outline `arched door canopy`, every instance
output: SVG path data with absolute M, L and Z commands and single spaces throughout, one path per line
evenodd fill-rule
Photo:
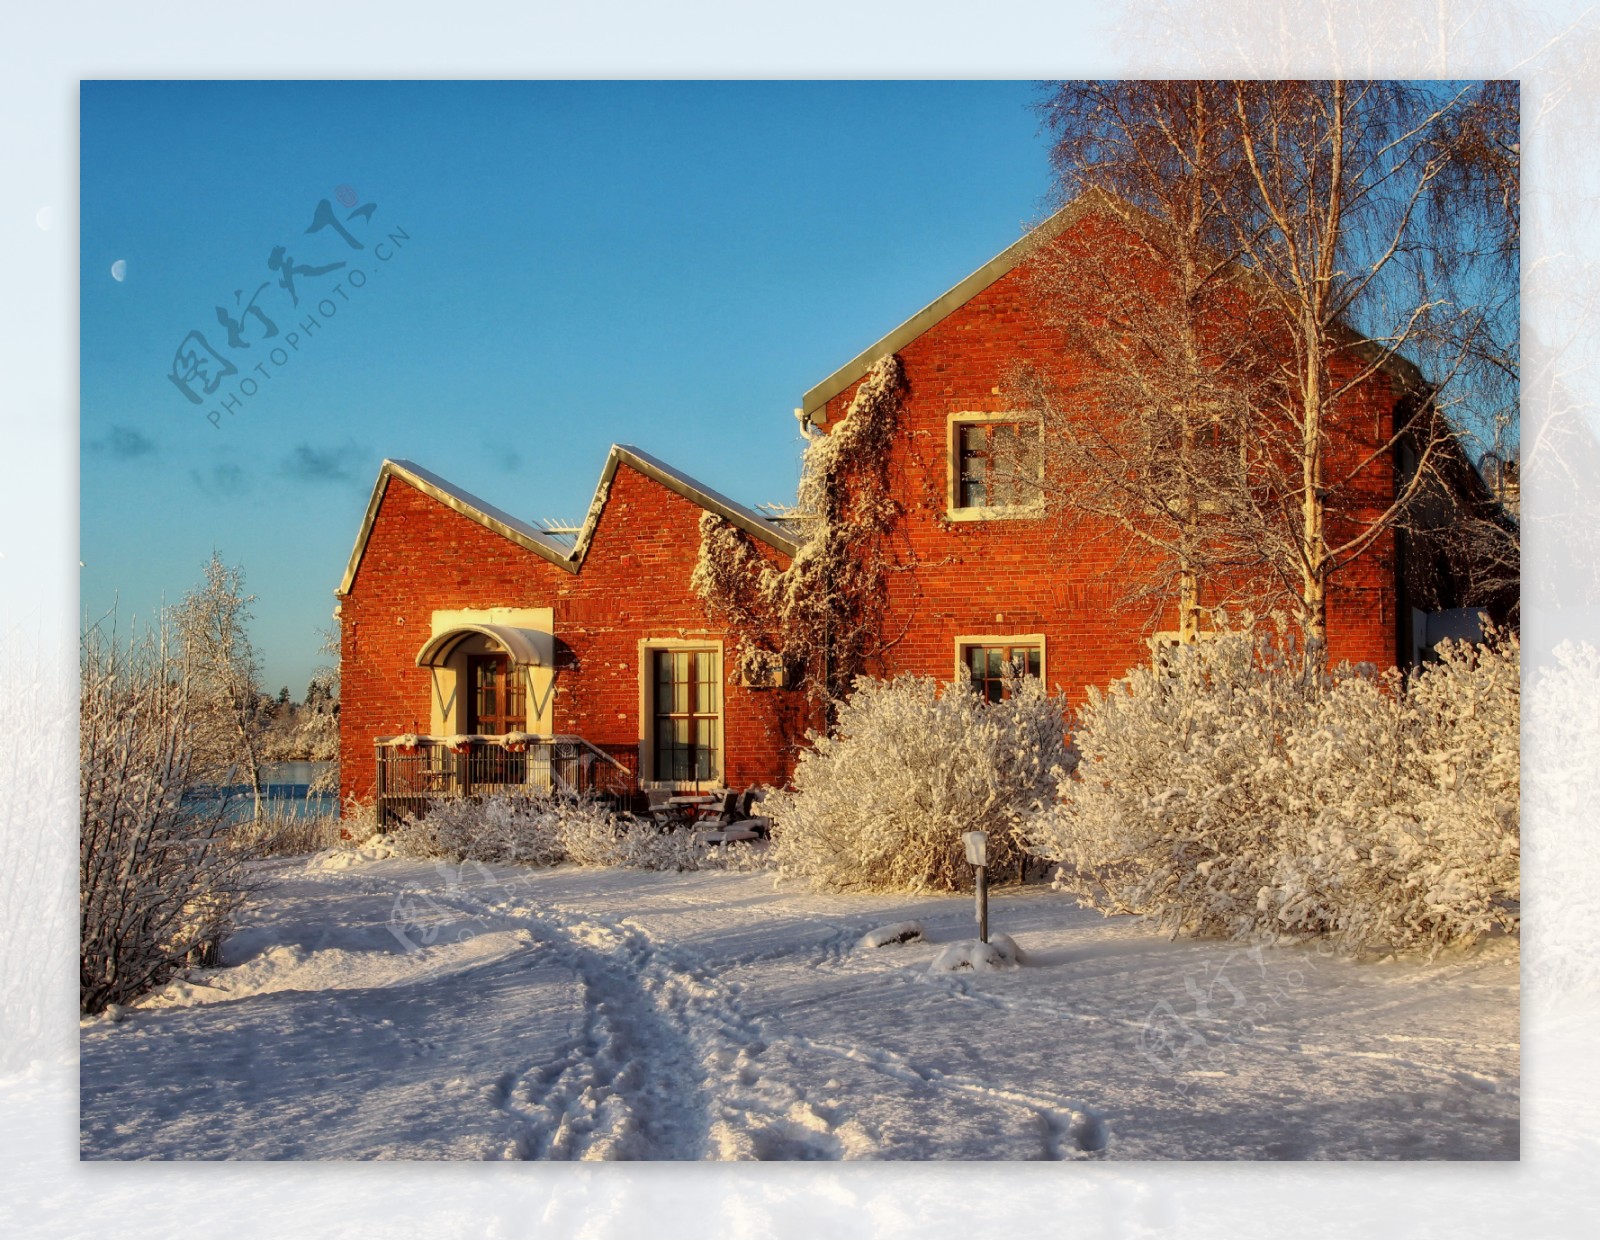
M 457 625 L 429 639 L 415 658 L 418 667 L 443 667 L 450 656 L 463 641 L 475 636 L 483 636 L 491 641 L 491 649 L 506 652 L 516 665 L 542 667 L 546 662 L 541 656 L 542 635 L 528 629 L 506 625 L 468 622 Z

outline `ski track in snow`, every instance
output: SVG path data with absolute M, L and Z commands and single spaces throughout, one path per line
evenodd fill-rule
M 820 1160 L 871 1157 L 876 1142 L 860 1124 L 841 1116 L 841 1108 L 809 1101 L 804 1091 L 782 1075 L 788 1052 L 799 1049 L 854 1062 L 892 1079 L 1032 1112 L 1038 1119 L 1045 1158 L 1074 1159 L 1102 1156 L 1110 1142 L 1109 1124 L 1096 1110 L 1081 1102 L 1032 1095 L 918 1065 L 912 1058 L 885 1049 L 814 1039 L 747 1015 L 733 987 L 660 945 L 633 919 L 614 921 L 554 904 L 539 911 L 515 901 L 478 901 L 456 892 L 440 901 L 470 916 L 509 921 L 533 933 L 556 960 L 574 970 L 582 980 L 587 1018 L 583 1032 L 554 1060 L 505 1071 L 497 1080 L 494 1101 L 525 1130 L 503 1153 L 521 1159 L 684 1159 Z M 830 924 L 809 952 L 813 969 L 846 960 L 861 931 Z M 752 964 L 786 955 L 781 949 L 735 957 L 734 964 Z M 954 995 L 971 996 L 965 980 L 952 977 L 945 987 Z
M 505 983 L 510 1025 L 476 1043 L 445 1086 L 471 1088 L 454 1123 L 478 1135 L 462 1148 L 511 1160 L 712 1159 L 816 1160 L 934 1156 L 1065 1159 L 1238 1156 L 1251 1150 L 1360 1155 L 1364 1136 L 1302 1137 L 1275 1118 L 1243 1145 L 1216 1130 L 1208 1106 L 1254 1116 L 1256 1083 L 1311 1065 L 1326 1080 L 1311 1108 L 1347 1089 L 1382 1091 L 1391 1077 L 1438 1114 L 1440 1129 L 1472 1115 L 1470 1099 L 1510 1095 L 1514 1129 L 1517 1043 L 1406 1032 L 1406 1011 L 1430 988 L 1472 991 L 1481 962 L 1448 963 L 1394 991 L 1382 975 L 1333 972 L 1241 1040 L 1228 1034 L 1226 996 L 1189 1016 L 1187 1028 L 1221 1059 L 1169 1066 L 1169 1083 L 1135 1058 L 1150 997 L 1181 999 L 1197 962 L 1255 981 L 1214 945 L 1167 945 L 1126 936 L 1042 962 L 1078 969 L 1070 986 L 1039 987 L 1018 975 L 933 974 L 914 951 L 857 947 L 876 914 L 792 896 L 757 900 L 738 880 L 695 879 L 688 893 L 668 880 L 642 881 L 635 901 L 626 887 L 546 872 L 549 880 L 475 888 L 453 881 L 427 894 L 438 916 L 476 925 L 479 931 L 416 956 L 311 944 L 272 946 L 233 969 L 241 995 L 294 992 L 296 967 L 353 1022 L 374 990 L 427 986 L 498 965 L 533 980 L 568 979 L 567 1026 L 553 1016 L 527 1038 L 517 1036 L 514 981 Z M 418 871 L 361 868 L 303 878 L 381 904 Z M 963 926 L 953 904 L 918 913 L 936 940 Z M 439 1143 L 414 1140 L 375 1148 L 378 1154 L 434 1153 Z M 212 1007 L 200 984 L 179 995 L 180 1014 Z M 415 1056 L 439 1051 L 431 1033 L 399 1036 Z M 1286 955 L 1270 959 L 1277 974 L 1318 963 Z M 1018 1043 L 999 1061 L 988 1030 Z M 1415 1140 L 1424 1152 L 1451 1148 L 1434 1133 Z M 1080 1094 L 1085 1081 L 1111 1089 L 1112 1101 Z M 452 1003 L 443 993 L 431 1002 L 444 1015 Z M 1051 1055 L 1052 1038 L 1077 1058 Z M 1505 1106 L 1485 1114 L 1504 1127 Z M 1503 972 L 1484 975 L 1503 992 Z M 1359 1116 L 1359 1099 L 1338 1105 Z
M 531 1159 L 676 1159 L 703 1142 L 704 1118 L 701 1100 L 681 1087 L 694 1076 L 691 1049 L 638 980 L 660 978 L 653 945 L 641 933 L 584 919 L 537 916 L 524 909 L 502 911 L 520 919 L 542 939 L 542 944 L 557 960 L 575 970 L 583 987 L 585 1016 L 583 1032 L 555 1059 L 504 1072 L 498 1079 L 495 1100 L 525 1131 L 505 1152 L 508 1157 Z

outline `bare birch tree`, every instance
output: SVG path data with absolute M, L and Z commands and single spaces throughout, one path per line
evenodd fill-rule
M 1040 252 L 1032 267 L 1031 292 L 1073 366 L 1021 365 L 1009 377 L 1010 396 L 1039 423 L 1039 462 L 1017 458 L 1017 474 L 1035 473 L 1054 514 L 1079 530 L 1114 539 L 1140 570 L 1128 573 L 1127 601 L 1161 609 L 1176 601 L 1180 641 L 1193 642 L 1207 613 L 1219 607 L 1262 603 L 1250 589 L 1262 566 L 1260 548 L 1246 535 L 1252 468 L 1248 430 L 1262 380 L 1261 332 L 1249 322 L 1254 306 L 1244 293 L 1223 197 L 1236 181 L 1239 152 L 1226 84 L 1200 81 L 1060 83 L 1039 110 L 1056 139 L 1051 156 L 1063 198 L 1080 200 L 1112 228 L 1094 228 Z
M 1325 659 L 1329 581 L 1389 532 L 1401 529 L 1426 495 L 1444 496 L 1440 459 L 1461 460 L 1461 439 L 1446 415 L 1466 416 L 1480 360 L 1508 355 L 1496 332 L 1516 294 L 1502 277 L 1515 232 L 1495 234 L 1483 209 L 1497 203 L 1501 221 L 1515 218 L 1515 177 L 1507 177 L 1504 84 L 1330 82 L 1066 83 L 1045 102 L 1060 185 L 1067 195 L 1106 189 L 1102 208 L 1126 222 L 1130 245 L 1065 247 L 1042 266 L 1044 299 L 1072 357 L 1065 391 L 1080 396 L 1064 414 L 1048 398 L 1061 381 L 1032 380 L 1031 402 L 1045 428 L 1046 480 L 1068 508 L 1094 514 L 1143 546 L 1166 571 L 1153 577 L 1179 605 L 1180 631 L 1189 637 L 1202 612 L 1198 590 L 1288 611 L 1313 664 Z M 1394 423 L 1356 420 L 1354 399 L 1365 386 L 1386 381 L 1396 393 Z
M 1472 278 L 1494 279 L 1479 263 L 1471 213 L 1487 168 L 1466 156 L 1471 117 L 1479 113 L 1487 84 L 1330 81 L 1232 82 L 1244 192 L 1227 198 L 1234 240 L 1276 318 L 1275 332 L 1286 344 L 1280 403 L 1258 424 L 1268 441 L 1275 505 L 1262 534 L 1275 536 L 1280 572 L 1299 579 L 1293 607 L 1311 659 L 1325 658 L 1328 585 L 1335 575 L 1405 521 L 1422 497 L 1441 482 L 1440 460 L 1461 450 L 1448 416 L 1460 412 L 1475 354 L 1490 342 L 1491 305 L 1506 294 Z M 1357 453 L 1334 452 L 1335 437 L 1351 442 L 1353 417 L 1346 404 L 1358 388 L 1384 374 L 1408 376 L 1410 406 Z M 1383 460 L 1397 463 L 1392 484 L 1384 485 Z M 1499 192 L 1515 196 L 1515 183 L 1495 177 Z

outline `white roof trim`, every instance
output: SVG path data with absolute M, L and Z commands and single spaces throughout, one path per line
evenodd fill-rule
M 798 543 L 787 535 L 770 519 L 758 511 L 733 500 L 638 448 L 626 445 L 613 445 L 596 496 L 608 489 L 618 464 L 624 463 L 701 508 L 715 513 L 745 532 L 792 556 L 798 549 Z M 579 537 L 578 546 L 586 549 L 590 523 L 586 521 L 584 534 Z
M 879 358 L 896 352 L 923 334 L 1017 267 L 1034 249 L 1055 237 L 1091 210 L 1105 210 L 1107 204 L 1101 191 L 1090 190 L 1074 199 L 995 257 L 926 306 L 806 393 L 803 399 L 803 414 L 806 419 L 867 372 Z
M 805 423 L 830 400 L 866 374 L 881 357 L 901 350 L 1017 267 L 1033 251 L 1091 213 L 1109 215 L 1137 229 L 1161 229 L 1161 225 L 1139 208 L 1097 187 L 1084 191 L 1012 245 L 922 309 L 805 394 L 801 416 Z M 1400 355 L 1384 356 L 1380 346 L 1363 340 L 1347 328 L 1344 344 L 1352 348 L 1370 364 L 1376 363 L 1402 390 L 1418 389 L 1424 382 L 1416 365 Z M 1255 278 L 1248 268 L 1244 269 L 1246 280 Z
M 791 557 L 798 549 L 798 543 L 756 510 L 738 503 L 635 447 L 612 445 L 581 533 L 571 549 L 540 531 L 536 526 L 513 516 L 427 470 L 405 460 L 384 460 L 336 596 L 349 595 L 391 477 L 397 477 L 463 516 L 574 574 L 580 571 L 607 500 L 617 468 L 624 464 L 707 511 L 715 512 L 735 526 Z
M 352 586 L 390 479 L 397 476 L 420 491 L 478 524 L 553 562 L 569 568 L 567 549 L 529 523 L 508 514 L 425 469 L 405 460 L 385 460 L 381 467 L 341 583 L 335 594 L 341 597 L 348 594 Z

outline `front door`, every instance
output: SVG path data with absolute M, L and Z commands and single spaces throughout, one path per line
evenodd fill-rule
M 522 675 L 506 654 L 468 656 L 468 672 L 467 733 L 493 736 L 526 729 L 525 693 Z

